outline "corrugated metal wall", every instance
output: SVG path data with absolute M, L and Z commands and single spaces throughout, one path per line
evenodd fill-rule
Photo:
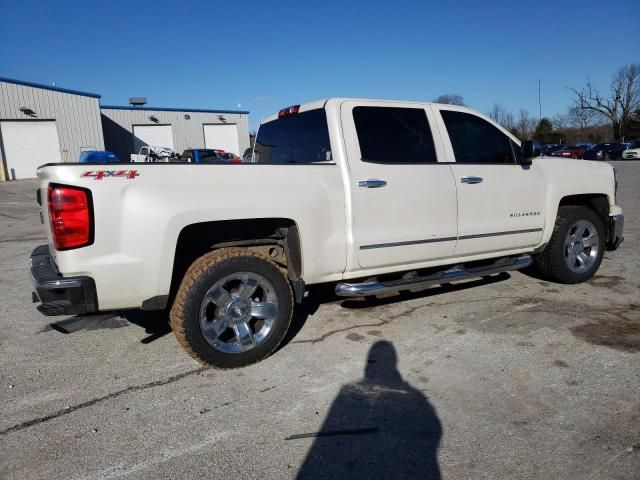
M 105 108 L 101 110 L 106 149 L 112 151 L 118 155 L 121 160 L 128 159 L 133 150 L 133 125 L 172 125 L 175 152 L 180 153 L 187 148 L 205 148 L 203 124 L 235 124 L 237 128 L 240 148 L 240 152 L 232 152 L 241 156 L 250 145 L 249 136 L 248 115 L 239 113 L 225 113 L 219 112 L 211 113 L 188 111 L 146 110 L 142 107 L 134 109 L 119 109 Z M 148 118 L 154 116 L 159 121 L 153 122 Z M 225 122 L 218 119 L 219 115 L 224 116 Z M 185 115 L 189 115 L 190 119 L 185 119 Z
M 0 81 L 0 121 L 7 120 L 56 120 L 61 151 L 61 157 L 64 162 L 77 162 L 81 151 L 82 147 L 90 147 L 100 150 L 104 150 L 104 144 L 99 105 L 99 98 L 74 94 Z M 20 111 L 21 106 L 35 111 L 36 117 L 31 117 Z M 4 159 L 0 158 L 4 166 Z

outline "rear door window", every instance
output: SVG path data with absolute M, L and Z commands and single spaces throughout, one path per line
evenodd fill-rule
M 436 163 L 437 159 L 432 135 L 427 118 L 425 110 L 416 108 L 381 107 L 372 106 L 361 106 L 353 108 L 353 116 L 363 162 L 398 164 L 409 164 Z
M 257 135 L 255 147 L 255 162 L 262 164 L 304 164 L 329 163 L 333 162 L 329 138 L 325 109 L 313 109 L 305 112 L 287 115 L 261 125 Z

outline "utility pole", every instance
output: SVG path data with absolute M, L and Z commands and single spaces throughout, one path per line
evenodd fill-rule
M 541 81 L 539 78 L 538 85 L 538 93 L 539 111 L 539 122 L 542 118 L 541 97 Z

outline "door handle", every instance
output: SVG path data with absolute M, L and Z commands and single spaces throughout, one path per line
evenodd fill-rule
M 387 183 L 385 180 L 371 179 L 367 179 L 369 180 L 364 180 L 358 181 L 358 185 L 359 187 L 370 188 L 378 188 L 383 187 L 387 185 Z
M 461 179 L 461 183 L 472 184 L 478 184 L 483 182 L 483 177 L 469 176 L 467 177 L 462 177 Z

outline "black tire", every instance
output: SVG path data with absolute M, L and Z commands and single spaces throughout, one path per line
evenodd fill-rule
M 242 248 L 225 248 L 205 254 L 192 264 L 183 278 L 170 312 L 171 327 L 181 346 L 195 359 L 203 364 L 224 369 L 243 367 L 259 361 L 270 355 L 278 346 L 285 336 L 291 321 L 293 309 L 293 296 L 291 287 L 285 273 L 269 259 L 250 250 Z M 205 297 L 212 287 L 226 278 L 232 277 L 237 274 L 241 275 L 248 273 L 267 280 L 270 290 L 270 295 L 275 295 L 277 313 L 273 315 L 272 323 L 268 332 L 261 340 L 247 350 L 233 353 L 217 350 L 205 337 L 201 328 L 201 311 Z M 233 333 L 234 320 L 229 320 L 230 325 L 225 333 Z M 248 314 L 251 322 L 260 321 Z M 258 333 L 256 326 L 256 331 L 252 331 L 251 340 Z M 215 311 L 220 307 L 213 304 Z M 233 342 L 224 345 L 233 346 Z
M 544 251 L 537 255 L 535 259 L 535 265 L 544 278 L 560 283 L 569 284 L 581 283 L 591 279 L 598 269 L 601 263 L 604 254 L 606 233 L 601 218 L 591 209 L 581 206 L 561 206 L 558 211 L 555 227 L 550 240 Z M 597 232 L 597 250 L 594 255 L 593 263 L 586 271 L 578 273 L 569 267 L 569 261 L 566 257 L 567 249 L 565 242 L 571 228 L 581 221 L 590 222 L 595 228 Z

